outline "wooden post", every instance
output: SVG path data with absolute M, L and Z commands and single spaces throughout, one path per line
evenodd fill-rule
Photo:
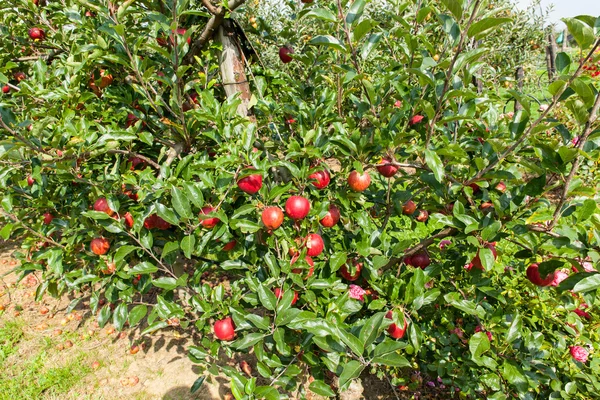
M 239 93 L 239 97 L 242 102 L 238 107 L 237 111 L 240 116 L 247 117 L 249 112 L 248 106 L 251 96 L 250 87 L 245 72 L 245 67 L 244 56 L 241 51 L 235 31 L 231 22 L 226 20 L 219 26 L 215 38 L 222 46 L 222 50 L 219 56 L 220 69 L 222 81 L 226 95 L 229 97 Z
M 522 66 L 518 66 L 515 73 L 515 78 L 517 82 L 518 91 L 522 94 L 524 82 L 524 70 Z M 514 111 L 518 111 L 523 109 L 523 107 L 519 101 L 515 100 Z
M 548 36 L 549 43 L 546 49 L 547 58 L 546 56 L 547 63 L 547 67 L 549 79 L 550 82 L 554 81 L 556 70 L 555 62 L 556 58 L 556 45 L 552 31 Z

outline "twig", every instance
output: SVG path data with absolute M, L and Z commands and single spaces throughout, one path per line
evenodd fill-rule
M 442 106 L 444 102 L 444 98 L 449 88 L 451 79 L 453 76 L 454 67 L 457 60 L 462 51 L 469 28 L 475 19 L 481 2 L 481 0 L 476 0 L 473 10 L 467 23 L 461 34 L 457 49 L 446 72 L 446 76 L 443 88 L 436 105 L 436 108 L 434 116 L 429 124 L 429 130 L 427 134 L 425 146 L 426 150 L 428 148 L 435 129 L 435 125 L 440 117 L 442 110 Z
M 53 244 L 53 245 L 64 249 L 66 247 L 61 244 L 57 242 L 50 238 L 44 236 L 33 229 L 26 225 L 21 221 L 14 215 L 6 212 L 4 211 L 0 211 L 1 215 L 2 215 L 9 218 L 14 222 L 19 224 L 25 229 L 37 237 L 45 241 L 46 242 Z
M 578 153 L 574 161 L 570 172 L 565 182 L 563 191 L 559 202 L 556 207 L 554 214 L 553 219 L 548 228 L 549 230 L 553 229 L 562 214 L 562 209 L 566 201 L 570 185 L 579 168 L 581 160 L 581 156 L 580 152 L 583 148 L 588 138 L 592 132 L 592 125 L 597 121 L 597 114 L 600 107 L 600 91 L 597 95 L 589 117 L 584 128 L 582 136 L 579 139 L 576 148 Z
M 384 271 L 403 261 L 405 257 L 411 256 L 426 248 L 433 243 L 436 239 L 443 238 L 456 235 L 459 231 L 455 228 L 448 227 L 428 238 L 421 241 L 420 243 L 404 252 L 403 257 L 394 257 L 389 260 L 387 264 L 380 268 Z

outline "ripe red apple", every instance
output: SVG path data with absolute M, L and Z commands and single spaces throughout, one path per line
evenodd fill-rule
M 529 266 L 526 271 L 526 275 L 529 280 L 534 284 L 538 286 L 549 286 L 554 279 L 554 273 L 550 273 L 544 278 L 541 277 L 539 271 L 538 264 L 534 263 Z
M 137 156 L 133 156 L 128 159 L 129 164 L 130 162 L 131 164 L 130 170 L 132 171 L 136 169 L 139 165 L 142 170 L 146 165 L 146 161 Z
M 216 217 L 212 217 L 212 218 L 201 219 L 201 225 L 206 228 L 211 229 L 215 227 L 220 221 L 220 219 Z M 201 215 L 207 215 L 211 213 L 216 210 L 212 207 L 206 206 L 201 209 Z
M 221 340 L 228 341 L 232 340 L 235 336 L 235 327 L 231 318 L 232 317 L 227 317 L 214 323 L 213 330 L 216 337 Z
M 481 260 L 479 256 L 479 249 L 476 255 L 472 261 L 473 267 L 474 267 L 483 271 L 484 269 Z M 491 250 L 493 254 L 494 260 L 497 258 L 497 252 L 494 244 L 490 243 L 489 243 L 485 245 L 485 248 L 487 248 Z
M 2 92 L 5 94 L 9 93 L 11 89 L 10 86 L 6 85 L 5 84 L 2 88 Z
M 493 207 L 493 203 L 489 201 L 482 203 L 479 208 L 482 210 L 486 210 Z
M 43 222 L 45 225 L 49 225 L 52 221 L 54 218 L 52 214 L 48 212 L 47 212 L 43 214 L 44 220 L 43 218 Z
M 330 182 L 330 173 L 326 170 L 320 170 L 322 171 L 317 171 L 309 175 L 309 180 L 310 178 L 312 184 L 318 189 L 322 189 L 326 187 L 327 187 Z
M 275 230 L 282 224 L 284 219 L 284 215 L 282 211 L 279 207 L 273 206 L 271 207 L 266 207 L 262 212 L 261 218 L 263 223 L 267 229 L 271 230 Z
M 243 191 L 249 194 L 253 194 L 257 192 L 261 189 L 262 185 L 262 175 L 258 174 L 249 175 L 241 179 L 237 182 L 238 187 Z
M 182 36 L 184 36 L 186 34 L 187 30 L 183 28 L 178 28 L 177 30 L 176 28 L 176 33 Z M 188 45 L 192 44 L 191 43 L 191 37 L 188 37 L 187 42 Z
M 136 123 L 139 119 L 135 114 L 131 113 L 129 113 L 126 118 L 125 126 L 128 128 L 135 125 Z
M 404 319 L 404 324 L 403 328 L 398 327 L 395 323 L 393 323 L 388 327 L 388 331 L 391 337 L 395 339 L 401 339 L 404 335 L 407 329 L 407 321 L 408 320 Z M 388 319 L 393 319 L 393 315 L 392 311 L 388 311 L 386 315 L 387 320 Z
M 505 183 L 503 182 L 499 182 L 494 188 L 500 192 L 504 193 L 505 192 L 507 188 Z
M 383 176 L 389 178 L 395 175 L 399 169 L 400 168 L 392 164 L 389 164 L 393 161 L 390 158 L 386 157 L 384 157 L 381 162 L 377 167 L 378 172 Z
M 21 71 L 18 71 L 14 73 L 14 79 L 18 81 L 19 82 L 26 79 L 26 77 L 25 73 Z
M 166 230 L 170 228 L 171 226 L 170 224 L 157 215 L 153 214 L 145 219 L 144 224 L 145 229 L 150 229 L 157 228 L 161 230 Z
M 283 297 L 284 292 L 278 287 L 274 289 L 274 293 L 277 298 L 280 299 Z M 294 291 L 294 295 L 291 305 L 293 305 L 297 302 L 298 298 L 298 292 Z
M 306 255 L 305 260 L 309 265 L 310 266 L 309 271 L 307 275 L 304 279 L 306 280 L 314 274 L 314 262 L 311 257 L 307 256 Z M 298 260 L 299 254 L 295 254 L 292 258 L 290 262 L 290 265 L 292 265 Z M 303 269 L 299 268 L 297 268 L 290 270 L 294 273 L 300 274 L 303 273 Z
M 415 125 L 421 122 L 424 118 L 424 116 L 420 115 L 416 115 L 412 117 L 411 117 L 409 121 L 409 124 L 410 126 Z
M 35 181 L 32 176 L 28 176 L 27 178 L 27 182 L 28 186 L 34 186 L 32 185 L 36 182 Z
M 406 262 L 410 265 L 424 269 L 428 266 L 430 265 L 431 261 L 429 255 L 425 252 L 418 252 L 420 253 L 413 254 Z
M 318 234 L 309 234 L 306 239 L 307 255 L 313 257 L 318 256 L 323 251 L 324 247 L 324 243 L 322 237 Z
M 236 244 L 237 244 L 236 240 L 232 240 L 223 246 L 222 250 L 225 251 L 231 251 L 234 247 L 235 249 Z
M 29 37 L 33 40 L 43 40 L 45 37 L 45 33 L 43 29 L 35 27 L 31 28 L 30 28 L 28 32 Z
M 309 214 L 311 206 L 309 200 L 301 196 L 292 196 L 286 201 L 285 208 L 286 214 L 291 218 L 295 220 L 300 220 L 304 218 Z
M 350 268 L 347 263 L 343 265 L 340 269 L 340 273 L 344 279 L 345 279 L 349 281 L 356 281 L 360 276 L 363 264 L 358 262 L 359 261 L 355 260 L 353 261 L 354 273 L 352 274 L 351 275 Z
M 134 224 L 134 220 L 130 212 L 126 212 L 125 216 L 124 214 L 125 226 L 130 229 L 132 228 Z
M 469 187 L 471 187 L 473 191 L 473 194 L 476 194 L 480 192 L 480 190 L 481 190 L 479 185 L 475 183 L 471 183 L 470 185 L 469 183 Z
M 367 189 L 370 184 L 371 180 L 370 175 L 365 170 L 361 176 L 355 169 L 349 175 L 347 179 L 348 184 L 352 190 L 357 192 L 361 192 Z
M 338 208 L 334 205 L 330 205 L 329 209 L 327 213 L 320 221 L 321 225 L 325 227 L 332 227 L 337 224 L 337 223 L 340 219 L 340 212 Z
M 97 199 L 93 206 L 93 210 L 100 212 L 104 212 L 110 216 L 111 216 L 115 213 L 114 212 L 110 207 L 106 198 L 102 197 Z
M 108 240 L 104 238 L 95 238 L 91 241 L 90 246 L 91 250 L 94 254 L 99 255 L 103 255 L 107 253 L 110 248 L 110 244 Z
M 415 212 L 417 208 L 417 206 L 415 202 L 411 200 L 407 200 L 409 201 L 405 202 L 402 208 L 402 213 L 405 215 L 413 215 Z
M 420 222 L 424 222 L 428 220 L 429 215 L 428 211 L 424 210 L 420 210 L 418 216 L 417 214 L 416 220 Z
M 279 57 L 281 61 L 285 64 L 286 64 L 292 61 L 294 59 L 289 55 L 294 53 L 293 49 L 288 46 L 284 46 L 279 49 Z

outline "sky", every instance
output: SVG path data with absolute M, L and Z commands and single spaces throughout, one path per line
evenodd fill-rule
M 542 7 L 545 9 L 552 4 L 554 5 L 553 11 L 549 17 L 549 23 L 557 23 L 557 26 L 565 26 L 559 20 L 564 17 L 573 17 L 579 15 L 585 15 L 600 16 L 600 0 L 541 0 Z M 523 9 L 531 4 L 531 0 L 513 0 L 518 5 L 516 6 Z

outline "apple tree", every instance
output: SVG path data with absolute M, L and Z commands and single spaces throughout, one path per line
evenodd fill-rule
M 513 22 L 503 5 L 489 0 L 393 1 L 348 0 L 280 2 L 281 12 L 257 19 L 253 14 L 262 3 L 196 1 L 20 1 L 3 5 L 0 20 L 0 85 L 0 165 L 2 236 L 22 241 L 20 273 L 42 277 L 36 296 L 75 294 L 71 307 L 85 300 L 101 325 L 111 322 L 118 330 L 138 328 L 143 336 L 162 329 L 192 329 L 202 336 L 188 355 L 206 370 L 191 390 L 197 390 L 208 376 L 226 374 L 236 399 L 304 397 L 308 391 L 332 397 L 362 375 L 375 374 L 396 389 L 417 389 L 424 380 L 450 396 L 590 399 L 600 390 L 597 306 L 600 212 L 597 207 L 598 111 L 600 100 L 597 81 L 582 67 L 599 62 L 600 20 L 586 15 L 564 20 L 580 47 L 580 56 L 559 53 L 557 78 L 543 90 L 551 101 L 541 107 L 525 93 L 498 85 L 510 70 L 488 68 L 486 60 L 494 59 L 494 39 Z M 253 354 L 253 368 L 225 362 L 239 353 Z

